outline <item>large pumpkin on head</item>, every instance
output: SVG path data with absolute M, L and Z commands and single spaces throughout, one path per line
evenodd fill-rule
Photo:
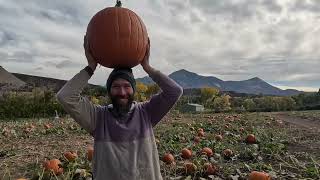
M 117 5 L 114 7 L 108 7 L 100 11 L 93 16 L 88 25 L 86 35 L 88 39 L 89 43 L 89 47 L 93 57 L 95 58 L 98 63 L 106 67 L 112 68 L 121 67 L 129 67 L 131 68 L 139 64 L 143 59 L 146 53 L 148 42 L 148 36 L 146 28 L 143 22 L 139 16 L 134 12 L 126 8 L 121 7 L 121 2 L 117 0 Z

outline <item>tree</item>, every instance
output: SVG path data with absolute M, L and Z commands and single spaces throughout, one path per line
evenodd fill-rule
M 231 110 L 230 104 L 231 106 L 230 99 L 231 97 L 228 95 L 223 95 L 220 97 L 216 97 L 213 102 L 213 108 L 217 111 L 227 111 Z
M 244 107 L 245 107 L 246 111 L 254 111 L 256 107 L 256 105 L 254 101 L 252 100 L 254 99 L 245 99 L 243 103 Z
M 153 85 L 149 85 L 148 84 L 147 89 L 145 93 L 147 99 L 149 99 L 152 95 L 156 94 L 160 91 L 160 87 L 156 84 L 151 84 Z
M 206 107 L 210 108 L 212 106 L 214 98 L 219 94 L 219 89 L 211 87 L 204 87 L 206 88 L 201 88 L 200 102 Z
M 134 97 L 135 95 L 135 99 L 136 101 L 140 101 L 141 102 L 146 100 L 146 92 L 148 89 L 148 87 L 141 82 L 138 81 L 136 85 L 136 91 Z

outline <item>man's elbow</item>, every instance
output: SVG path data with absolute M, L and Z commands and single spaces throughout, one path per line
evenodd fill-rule
M 180 96 L 184 95 L 183 94 L 183 89 L 180 85 L 178 89 L 179 95 Z
M 65 98 L 65 96 L 63 92 L 63 91 L 60 90 L 56 95 L 56 98 L 59 103 L 63 103 Z
M 181 86 L 177 86 L 176 91 L 177 97 L 180 98 L 183 94 L 183 88 Z

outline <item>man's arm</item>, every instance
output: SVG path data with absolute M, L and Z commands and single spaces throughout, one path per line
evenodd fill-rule
M 147 102 L 143 105 L 149 115 L 150 116 L 152 125 L 155 126 L 170 110 L 178 100 L 181 96 L 183 93 L 183 88 L 179 85 L 173 80 L 166 75 L 157 70 L 150 66 L 149 62 L 150 50 L 150 41 L 148 38 L 148 45 L 146 53 L 141 65 L 146 73 L 152 78 L 154 82 L 156 82 L 161 89 L 163 91 L 156 95 L 155 95 Z
M 166 75 L 157 70 L 150 68 L 147 72 L 154 82 L 156 82 L 162 91 L 159 93 L 153 96 L 152 97 L 149 101 L 144 104 L 144 106 L 148 113 L 151 118 L 151 122 L 154 127 L 170 110 L 178 100 L 181 96 L 183 94 L 183 90 L 181 86 L 179 85 L 173 80 Z
M 88 132 L 92 134 L 95 128 L 96 120 L 96 112 L 98 107 L 92 104 L 87 98 L 80 96 L 80 94 L 85 86 L 88 84 L 88 81 L 93 74 L 96 68 L 97 64 L 90 52 L 89 45 L 87 38 L 84 35 L 84 43 L 83 45 L 85 50 L 85 54 L 88 62 L 88 66 L 82 70 L 77 74 L 63 86 L 61 90 L 57 94 L 57 98 L 65 110 L 67 112 Z
M 80 96 L 80 94 L 85 86 L 87 85 L 89 80 L 91 76 L 89 74 L 90 72 L 88 66 L 77 74 L 63 86 L 57 94 L 57 98 L 60 103 L 63 107 L 66 112 L 70 114 L 71 117 L 75 119 L 80 125 L 82 127 L 88 132 L 92 134 L 95 128 L 96 120 L 96 112 L 98 107 L 94 105 L 90 102 L 88 98 Z

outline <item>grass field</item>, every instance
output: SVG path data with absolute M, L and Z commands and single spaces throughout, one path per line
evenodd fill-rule
M 246 179 L 252 171 L 266 172 L 274 179 L 320 179 L 320 135 L 320 111 L 304 111 L 300 112 L 262 113 L 227 114 L 182 114 L 172 113 L 166 116 L 155 128 L 155 132 L 161 165 L 161 171 L 164 179 Z M 0 179 L 15 179 L 23 177 L 27 179 L 89 179 L 91 175 L 91 163 L 87 157 L 87 148 L 93 144 L 93 139 L 71 119 L 34 119 L 0 122 Z M 63 174 L 57 175 L 43 169 L 43 161 L 54 158 L 59 159 L 64 170 Z M 76 151 L 78 156 L 74 161 L 69 161 L 63 154 L 69 151 Z M 175 160 L 169 164 L 162 161 L 163 156 L 168 153 L 172 154 Z M 191 158 L 182 157 L 181 152 L 185 148 L 192 152 Z M 246 141 L 248 134 L 253 134 L 256 140 L 250 143 Z M 202 153 L 205 147 L 212 149 L 212 154 Z

